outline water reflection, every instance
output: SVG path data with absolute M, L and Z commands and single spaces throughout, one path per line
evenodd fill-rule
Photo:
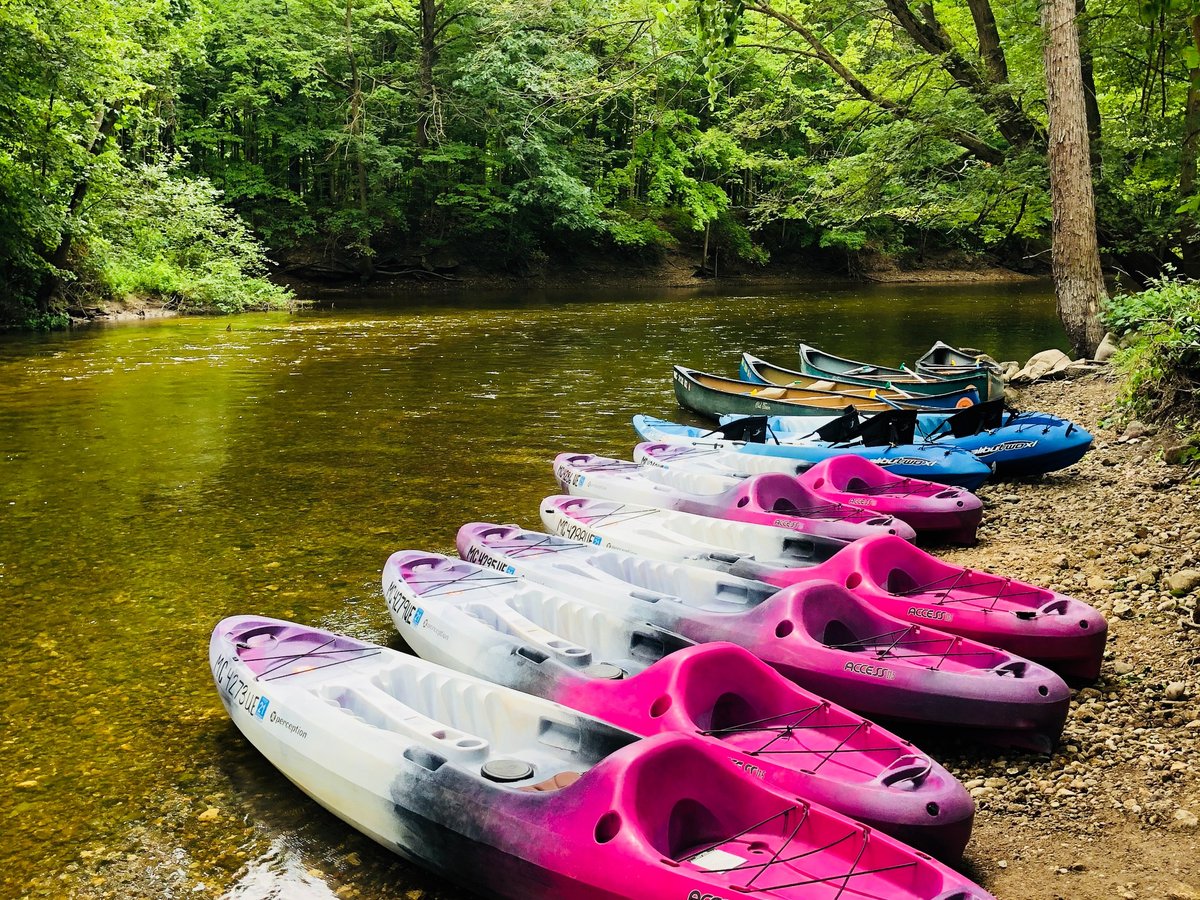
M 938 337 L 1016 359 L 1064 342 L 1044 287 L 834 289 L 752 296 L 664 293 L 657 296 L 371 298 L 299 314 L 157 321 L 45 336 L 0 338 L 0 601 L 8 614 L 0 659 L 6 691 L 0 766 L 9 781 L 0 798 L 6 834 L 0 896 L 256 896 L 295 876 L 296 891 L 351 889 L 368 899 L 414 890 L 458 896 L 321 812 L 252 752 L 230 726 L 216 699 L 205 662 L 208 634 L 221 616 L 247 612 L 297 619 L 385 643 L 394 633 L 378 592 L 379 570 L 390 551 L 411 546 L 450 552 L 459 523 L 489 519 L 537 527 L 537 501 L 553 489 L 548 460 L 563 449 L 627 455 L 634 439 L 627 420 L 634 411 L 677 416 L 669 380 L 670 362 L 733 372 L 742 349 L 790 365 L 800 338 L 853 357 L 910 362 Z

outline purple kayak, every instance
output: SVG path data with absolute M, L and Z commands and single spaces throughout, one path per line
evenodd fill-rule
M 787 528 L 801 534 L 847 541 L 880 534 L 894 534 L 906 540 L 915 540 L 916 532 L 902 520 L 864 507 L 835 502 L 810 490 L 793 477 L 780 473 L 766 473 L 742 479 L 711 476 L 689 477 L 687 473 L 641 467 L 632 462 L 589 454 L 560 453 L 554 460 L 555 479 L 571 495 L 627 502 L 724 519 Z
M 927 626 L 890 617 L 839 585 L 826 581 L 811 581 L 765 595 L 743 579 L 721 583 L 720 573 L 636 557 L 631 554 L 506 526 L 475 524 L 459 529 L 459 549 L 484 564 L 535 580 L 569 595 L 592 598 L 606 607 L 698 642 L 727 641 L 744 646 L 794 682 L 866 716 L 967 728 L 988 741 L 1050 752 L 1060 736 L 1070 702 L 1070 691 L 1062 679 L 1045 667 L 1011 653 Z
M 901 540 L 886 535 L 851 544 L 826 561 L 809 569 L 757 567 L 753 576 L 782 588 L 820 578 L 840 583 L 881 610 L 902 620 L 933 623 L 941 629 L 998 646 L 1042 663 L 1067 677 L 1091 681 L 1099 676 L 1108 630 L 1107 621 L 1096 609 L 1074 598 L 1006 577 L 949 564 Z
M 841 455 L 830 457 L 798 473 L 795 480 L 807 491 L 830 502 L 861 508 L 864 512 L 892 516 L 905 522 L 921 535 L 966 545 L 974 544 L 982 515 L 982 502 L 967 489 L 897 475 L 860 456 Z M 642 467 L 657 467 L 672 471 L 742 478 L 751 474 L 740 461 L 746 455 L 729 452 L 705 452 L 676 444 L 645 442 L 635 447 L 634 458 Z
M 822 804 L 878 828 L 944 860 L 957 860 L 969 836 L 975 804 L 955 778 L 916 747 L 869 721 L 799 687 L 742 648 L 726 642 L 695 645 L 634 617 L 622 616 L 596 604 L 487 567 L 433 553 L 401 551 L 392 555 L 383 571 L 383 588 L 395 625 L 407 644 L 424 658 L 487 680 L 556 701 L 643 736 L 678 730 L 722 746 L 733 766 L 786 792 Z
M 543 519 L 548 530 L 612 548 L 733 574 L 783 588 L 820 579 L 839 583 L 895 618 L 923 623 L 1005 649 L 1045 665 L 1069 678 L 1088 681 L 1098 677 L 1107 638 L 1107 622 L 1097 610 L 1075 599 L 1007 577 L 951 565 L 906 542 L 885 534 L 838 547 L 801 546 L 790 531 L 745 523 L 723 522 L 719 529 L 706 517 L 584 498 L 556 497 L 543 502 Z
M 322 805 L 388 848 L 486 896 L 564 900 L 631 900 L 744 896 L 804 900 L 995 900 L 952 870 L 883 833 L 777 789 L 731 765 L 725 748 L 678 733 L 643 738 L 549 701 L 500 687 L 393 650 L 280 620 L 243 616 L 219 622 L 210 642 L 210 665 L 221 701 L 235 725 L 280 771 Z

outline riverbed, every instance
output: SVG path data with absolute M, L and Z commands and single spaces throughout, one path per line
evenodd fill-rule
M 123 323 L 49 335 L 0 337 L 0 601 L 7 613 L 0 673 L 7 685 L 0 753 L 0 813 L 5 829 L 1 896 L 313 898 L 458 897 L 462 894 L 392 856 L 317 808 L 255 753 L 229 724 L 213 690 L 205 656 L 210 630 L 226 614 L 253 613 L 289 618 L 397 646 L 377 581 L 385 558 L 402 547 L 452 552 L 456 528 L 465 521 L 492 520 L 538 526 L 537 502 L 555 489 L 548 462 L 564 449 L 628 456 L 635 439 L 628 418 L 637 411 L 678 419 L 669 377 L 670 363 L 733 374 L 742 349 L 793 366 L 799 339 L 849 357 L 911 363 L 937 338 L 1019 360 L 1048 347 L 1066 347 L 1046 285 L 811 288 L 744 297 L 712 290 L 536 295 L 364 296 L 341 292 L 302 312 Z

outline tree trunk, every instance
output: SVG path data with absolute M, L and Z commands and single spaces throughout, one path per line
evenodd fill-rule
M 1184 132 L 1181 156 L 1180 183 L 1180 198 L 1185 202 L 1192 198 L 1197 186 L 1197 162 L 1200 155 L 1200 67 L 1189 69 L 1189 80 L 1184 119 Z M 1183 214 L 1180 230 L 1180 241 L 1183 273 L 1191 277 L 1200 277 L 1200 235 L 1197 228 L 1195 211 Z M 1195 16 L 1190 21 L 1191 31 L 1196 49 L 1200 53 L 1200 16 Z
M 1075 23 L 1075 0 L 1042 0 L 1041 14 L 1045 40 L 1044 48 L 1049 126 L 1048 156 L 1053 214 L 1052 233 L 1052 271 L 1060 318 L 1076 356 L 1091 358 L 1104 335 L 1098 312 L 1106 291 L 1099 259 L 1085 102 L 1078 35 Z
M 1101 151 L 1101 118 L 1094 75 L 1094 64 L 1086 13 L 1086 0 L 1076 0 L 1076 19 L 1080 37 L 1080 57 L 1088 131 L 1090 159 L 1095 178 L 1101 175 L 1102 156 Z
M 435 101 L 433 71 L 437 55 L 437 21 L 440 4 L 435 0 L 420 0 L 420 50 L 419 61 L 418 110 L 416 141 L 419 150 L 428 146 L 435 109 Z
M 65 284 L 60 272 L 67 267 L 75 237 L 74 231 L 76 215 L 86 196 L 90 186 L 90 173 L 85 169 L 76 182 L 67 206 L 62 233 L 58 244 L 49 252 L 43 254 L 43 258 L 53 268 L 43 278 L 37 297 L 39 311 L 48 312 L 60 298 Z M 120 114 L 122 103 L 118 101 L 112 105 L 103 104 L 97 114 L 94 133 L 87 149 L 88 156 L 93 158 L 100 155 L 113 132 Z

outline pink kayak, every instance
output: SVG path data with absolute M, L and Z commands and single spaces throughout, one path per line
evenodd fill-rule
M 384 567 L 383 588 L 396 627 L 407 644 L 422 657 L 490 681 L 545 697 L 644 736 L 678 730 L 724 747 L 733 766 L 786 792 L 822 804 L 878 828 L 943 859 L 957 860 L 969 836 L 975 804 L 956 779 L 917 748 L 882 728 L 795 685 L 742 648 L 728 643 L 691 644 L 638 618 L 618 615 L 596 604 L 484 566 L 431 553 L 401 551 L 393 554 Z M 507 526 L 481 526 L 501 533 Z
M 944 630 L 995 645 L 1042 663 L 1068 677 L 1091 681 L 1099 676 L 1108 630 L 1106 619 L 1094 608 L 1074 598 L 1006 577 L 949 564 L 895 537 L 880 536 L 851 544 L 825 562 L 811 568 L 755 568 L 754 577 L 782 587 L 824 578 L 842 584 L 891 616 L 913 622 L 928 622 Z
M 797 684 L 866 716 L 969 728 L 984 740 L 1049 752 L 1060 737 L 1070 702 L 1070 691 L 1061 678 L 1045 667 L 1003 650 L 921 624 L 894 619 L 839 585 L 826 581 L 810 581 L 764 596 L 754 590 L 754 582 L 722 583 L 703 569 L 644 559 L 592 543 L 569 541 L 512 527 L 506 536 L 484 534 L 468 542 L 482 562 L 548 585 L 567 595 L 592 598 L 610 610 L 634 617 L 697 642 L 726 641 L 742 645 Z M 460 553 L 466 539 L 460 530 Z
M 907 523 L 920 534 L 966 545 L 974 544 L 982 513 L 982 501 L 966 489 L 897 475 L 860 456 L 840 455 L 830 457 L 797 474 L 796 479 L 803 488 L 830 502 L 857 507 L 874 514 L 893 516 Z M 744 478 L 750 474 L 738 459 L 745 454 L 728 453 L 700 455 L 694 448 L 676 444 L 645 442 L 635 448 L 634 459 L 643 466 Z
M 564 900 L 629 900 L 747 896 L 799 900 L 995 900 L 967 879 L 885 834 L 767 785 L 730 764 L 724 749 L 679 733 L 643 738 L 550 702 L 475 679 L 396 651 L 280 620 L 242 616 L 219 622 L 210 642 L 210 664 L 220 698 L 235 725 L 280 771 L 322 805 L 385 846 L 484 895 L 506 898 L 560 898 Z
M 829 548 L 797 546 L 797 537 L 783 529 L 584 498 L 558 497 L 544 500 L 542 514 L 547 529 L 580 540 L 594 541 L 604 546 L 737 575 L 781 587 L 817 580 L 835 581 L 899 619 L 932 624 L 941 629 L 995 645 L 1041 663 L 1070 678 L 1088 681 L 1098 676 L 1107 637 L 1107 624 L 1100 612 L 1078 600 L 1007 577 L 950 565 L 910 544 L 887 535 L 869 538 L 826 552 Z
M 832 501 L 810 490 L 793 477 L 779 473 L 766 473 L 743 479 L 711 477 L 690 478 L 684 473 L 643 468 L 632 462 L 588 454 L 562 453 L 554 459 L 554 473 L 562 488 L 572 495 L 629 502 L 730 520 L 787 528 L 802 534 L 848 541 L 879 534 L 895 534 L 906 540 L 915 540 L 915 531 L 906 523 L 890 515 L 852 505 Z

